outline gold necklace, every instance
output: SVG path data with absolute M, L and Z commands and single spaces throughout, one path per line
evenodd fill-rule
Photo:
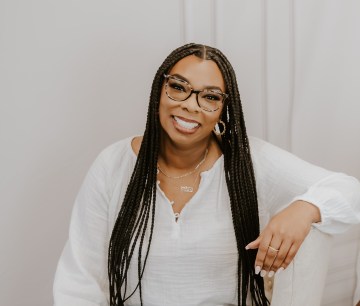
M 195 177 L 195 179 L 192 184 L 192 186 L 182 185 L 180 185 L 180 191 L 182 192 L 189 193 L 193 193 L 194 191 L 194 187 L 199 175 L 198 172 Z
M 194 187 L 193 187 L 195 184 L 198 178 L 199 174 L 200 173 L 197 173 L 193 182 L 190 186 L 188 185 L 181 185 L 180 183 L 180 186 L 176 184 L 175 186 L 180 189 L 181 192 L 189 193 L 193 193 L 194 191 Z M 199 170 L 199 166 L 196 170 L 196 171 Z
M 178 179 L 186 177 L 196 172 L 201 165 L 205 162 L 208 153 L 208 149 L 206 149 L 203 159 L 199 162 L 193 170 L 182 175 L 178 176 L 171 176 L 165 173 L 164 170 L 162 170 L 159 164 L 157 166 L 158 170 L 158 174 L 160 170 L 160 172 L 167 177 L 171 179 Z M 183 191 L 186 192 L 188 191 Z
M 195 179 L 191 186 L 180 186 L 180 190 L 183 192 L 194 192 L 194 190 L 197 180 L 199 177 L 199 173 L 197 173 L 195 177 Z M 175 221 L 177 222 L 180 216 L 180 213 L 178 212 L 174 212 Z M 171 200 L 170 202 L 171 206 L 174 206 L 175 202 L 175 200 Z

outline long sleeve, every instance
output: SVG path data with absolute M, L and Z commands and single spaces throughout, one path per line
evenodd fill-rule
M 256 138 L 250 138 L 251 150 L 257 184 L 257 188 L 259 204 L 259 210 L 266 211 L 271 216 L 296 200 L 303 200 L 311 203 L 319 208 L 321 216 L 321 222 L 313 225 L 325 233 L 333 234 L 344 232 L 351 224 L 360 223 L 360 184 L 358 180 L 345 174 L 332 172 L 316 166 L 302 160 L 290 153 L 266 142 Z
M 102 154 L 100 154 L 93 164 L 88 172 L 77 196 L 74 206 L 71 219 L 69 234 L 69 238 L 65 246 L 58 264 L 53 288 L 54 294 L 54 306 L 103 306 L 108 305 L 107 258 L 108 240 L 108 212 L 109 194 L 106 189 L 108 185 L 106 169 Z

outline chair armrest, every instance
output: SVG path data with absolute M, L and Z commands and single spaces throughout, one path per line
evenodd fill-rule
M 356 287 L 355 291 L 353 304 L 357 306 L 360 306 L 360 251 L 359 249 L 358 256 L 356 267 L 357 274 L 356 278 Z
M 332 245 L 332 236 L 321 232 L 315 228 L 312 228 L 300 248 L 294 259 L 287 269 L 274 276 L 272 292 L 271 306 L 282 306 L 286 305 L 297 306 L 302 306 L 306 305 L 317 306 L 321 304 L 322 296 L 325 284 Z M 268 284 L 271 284 L 268 279 Z

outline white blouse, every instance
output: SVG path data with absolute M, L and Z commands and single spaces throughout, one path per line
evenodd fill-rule
M 142 291 L 144 306 L 236 305 L 237 297 L 237 252 L 226 181 L 224 175 L 224 161 L 222 155 L 210 170 L 202 172 L 199 189 L 182 210 L 176 223 L 170 202 L 162 191 L 160 185 L 157 186 L 155 223 L 153 236 L 149 255 L 142 281 Z M 131 147 L 131 137 L 112 144 L 100 153 L 88 172 L 76 199 L 71 218 L 69 237 L 58 264 L 54 285 L 54 301 L 56 306 L 104 306 L 109 304 L 107 258 L 109 240 L 136 161 L 136 156 Z M 331 234 L 344 232 L 349 225 L 360 222 L 360 184 L 355 178 L 339 173 L 334 173 L 308 163 L 287 152 L 259 139 L 250 137 L 250 143 L 257 187 L 260 223 L 261 229 L 265 226 L 271 216 L 294 201 L 299 199 L 310 202 L 319 207 L 321 214 L 322 222 L 313 226 L 322 231 Z M 137 284 L 137 253 L 133 254 L 134 265 L 129 268 L 127 296 L 131 293 Z M 140 305 L 138 289 L 133 296 L 124 304 L 130 306 Z

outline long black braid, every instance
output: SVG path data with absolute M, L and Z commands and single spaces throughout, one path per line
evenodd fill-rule
M 160 134 L 161 128 L 158 115 L 160 96 L 165 74 L 181 59 L 192 54 L 207 60 L 213 60 L 218 66 L 222 73 L 226 86 L 226 90 L 229 96 L 226 100 L 226 104 L 223 110 L 222 119 L 226 125 L 226 130 L 222 137 L 221 146 L 224 156 L 224 167 L 230 202 L 238 252 L 238 305 L 245 306 L 247 293 L 250 292 L 253 305 L 259 306 L 268 305 L 264 290 L 263 279 L 254 273 L 254 267 L 256 252 L 251 250 L 246 251 L 245 246 L 259 236 L 259 222 L 257 198 L 255 180 L 249 145 L 235 73 L 231 65 L 224 55 L 217 49 L 202 45 L 194 44 L 187 44 L 173 51 L 165 60 L 158 70 L 154 78 L 151 92 L 146 127 L 137 160 L 118 216 L 114 226 L 109 245 L 108 266 L 110 301 L 110 306 L 121 306 L 135 291 L 126 296 L 127 282 L 127 274 L 135 248 L 138 247 L 138 284 L 135 290 L 139 290 L 141 305 L 143 305 L 141 280 L 146 263 L 150 248 L 155 219 L 157 170 L 157 165 L 160 142 Z M 150 226 L 150 233 L 147 239 L 147 248 L 143 259 L 142 249 L 146 232 Z

